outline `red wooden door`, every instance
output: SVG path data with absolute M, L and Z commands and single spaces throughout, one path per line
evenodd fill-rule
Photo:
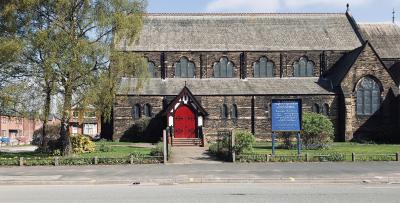
M 183 105 L 179 107 L 175 113 L 174 118 L 174 128 L 175 138 L 196 138 L 196 121 L 195 114 L 187 105 Z

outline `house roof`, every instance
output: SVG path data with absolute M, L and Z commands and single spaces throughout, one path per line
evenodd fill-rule
M 348 16 L 344 13 L 314 13 L 310 14 L 306 13 L 256 13 L 250 14 L 246 13 L 238 14 L 222 13 L 204 14 L 150 14 L 145 18 L 143 28 L 139 37 L 133 44 L 129 44 L 124 40 L 115 43 L 117 50 L 124 51 L 235 51 L 288 51 L 293 50 L 297 51 L 320 50 L 352 50 L 360 46 L 361 43 L 351 24 Z
M 381 58 L 400 58 L 400 26 L 390 23 L 382 23 L 380 24 L 359 24 L 360 31 L 364 39 L 369 41 L 374 47 L 377 52 Z
M 251 78 L 244 80 L 237 78 L 216 78 L 200 79 L 176 78 L 163 80 L 154 78 L 150 79 L 144 84 L 142 89 L 137 91 L 134 89 L 137 85 L 138 79 L 132 78 L 122 78 L 120 84 L 117 94 L 120 95 L 131 95 L 164 96 L 174 96 L 179 94 L 185 85 L 192 91 L 193 95 L 329 95 L 334 93 L 323 88 L 321 84 L 318 81 L 318 77 L 310 77 L 306 78 L 261 78 L 259 79 Z

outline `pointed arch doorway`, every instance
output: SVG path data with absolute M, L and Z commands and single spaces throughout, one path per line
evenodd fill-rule
M 168 105 L 164 111 L 164 115 L 166 118 L 166 122 L 169 134 L 170 140 L 172 146 L 204 146 L 205 140 L 203 132 L 203 123 L 204 119 L 208 114 L 186 86 L 180 92 Z
M 197 136 L 196 131 L 197 133 L 196 124 L 196 116 L 195 112 L 186 105 L 182 105 L 176 110 L 174 118 L 174 130 L 175 138 L 197 138 Z

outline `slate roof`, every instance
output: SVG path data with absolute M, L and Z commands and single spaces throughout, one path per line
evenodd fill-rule
M 296 13 L 230 14 L 229 13 L 223 14 L 219 13 L 209 14 L 150 14 L 145 18 L 144 25 L 138 40 L 132 44 L 127 44 L 124 40 L 115 43 L 118 50 L 125 51 L 236 51 L 288 51 L 293 50 L 297 51 L 310 50 L 352 50 L 360 46 L 361 43 L 354 30 L 346 13 L 315 13 L 309 14 L 305 13 L 301 14 Z
M 364 39 L 369 41 L 374 47 L 377 52 L 381 58 L 400 58 L 400 26 L 390 23 L 382 23 L 380 24 L 359 24 L 360 31 Z
M 318 77 L 310 77 L 306 78 L 263 78 L 259 79 L 251 78 L 244 80 L 236 78 L 226 78 L 220 79 L 216 78 L 200 79 L 175 78 L 163 80 L 157 78 L 148 80 L 140 91 L 135 91 L 135 89 L 138 79 L 132 78 L 121 78 L 120 85 L 117 94 L 120 95 L 136 95 L 173 96 L 178 95 L 185 85 L 185 83 L 192 93 L 197 96 L 202 95 L 329 95 L 334 93 L 323 88 L 318 82 Z

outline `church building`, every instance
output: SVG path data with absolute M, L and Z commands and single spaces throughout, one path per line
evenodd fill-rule
M 145 123 L 143 136 L 152 136 L 161 139 L 163 129 L 168 129 L 172 140 L 202 145 L 205 138 L 211 138 L 222 130 L 243 129 L 252 133 L 259 139 L 271 139 L 271 99 L 301 99 L 303 112 L 315 112 L 327 116 L 334 124 L 336 141 L 349 141 L 353 139 L 362 139 L 383 142 L 400 142 L 399 125 L 400 35 L 400 27 L 395 24 L 358 24 L 349 12 L 341 13 L 229 13 L 146 14 L 140 37 L 133 43 L 122 41 L 115 44 L 118 51 L 139 53 L 146 58 L 150 77 L 141 88 L 137 88 L 138 78 L 122 77 L 114 107 L 114 140 L 129 140 L 136 136 L 133 131 Z

